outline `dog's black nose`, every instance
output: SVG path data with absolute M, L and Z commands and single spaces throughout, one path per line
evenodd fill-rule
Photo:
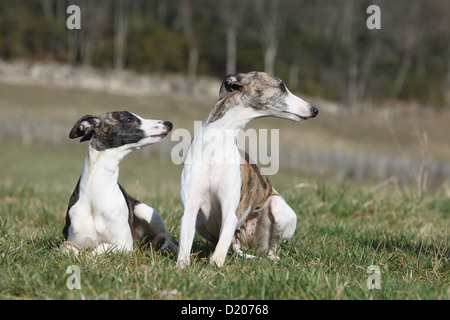
M 316 117 L 318 115 L 319 111 L 318 109 L 313 106 L 312 106 L 310 110 L 311 110 L 312 114 L 313 114 L 312 117 Z
M 172 129 L 173 125 L 170 121 L 164 121 L 163 123 L 170 131 Z

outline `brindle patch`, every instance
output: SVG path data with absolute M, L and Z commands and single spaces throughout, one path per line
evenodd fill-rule
M 239 204 L 236 213 L 238 220 L 250 207 L 250 213 L 260 209 L 265 203 L 268 197 L 274 194 L 271 182 L 267 176 L 261 174 L 259 167 L 255 164 L 249 164 L 249 155 L 244 152 L 244 162 L 241 166 L 241 195 Z
M 246 101 L 249 107 L 259 110 L 268 110 L 271 108 L 275 108 L 281 110 L 286 107 L 283 97 L 286 95 L 286 91 L 283 82 L 277 77 L 265 73 L 255 72 L 251 72 L 249 78 L 249 82 L 247 90 L 242 91 L 243 96 L 242 99 Z
M 256 213 L 250 213 L 248 217 L 242 226 L 236 230 L 233 240 L 233 243 L 240 244 L 246 243 L 250 248 L 254 247 L 254 243 L 256 239 L 256 230 L 258 222 L 260 218 L 260 213 L 258 212 Z
M 229 109 L 239 105 L 252 108 L 258 110 L 264 110 L 275 109 L 278 113 L 287 107 L 283 98 L 287 93 L 283 82 L 278 78 L 268 74 L 260 72 L 252 72 L 245 74 L 239 74 L 229 75 L 224 79 L 219 92 L 220 99 L 213 108 L 205 123 L 211 123 L 222 118 Z
M 229 100 L 221 99 L 223 100 L 219 100 L 211 111 L 206 121 L 206 123 L 211 123 L 221 119 L 230 108 L 230 107 L 234 105 L 230 103 L 225 103 Z

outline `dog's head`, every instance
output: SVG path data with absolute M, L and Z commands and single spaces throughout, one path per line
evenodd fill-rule
M 172 123 L 168 121 L 144 119 L 128 111 L 116 111 L 97 116 L 85 115 L 76 122 L 69 135 L 71 139 L 82 137 L 79 142 L 90 140 L 93 147 L 98 151 L 126 146 L 127 148 L 136 148 L 161 141 L 172 129 Z
M 292 94 L 287 88 L 283 81 L 275 77 L 263 72 L 252 72 L 244 74 L 241 73 L 229 75 L 224 79 L 219 92 L 220 99 L 226 99 L 239 96 L 243 103 L 241 105 L 250 107 L 260 116 L 273 116 L 298 121 L 316 117 L 319 111 L 312 105 Z

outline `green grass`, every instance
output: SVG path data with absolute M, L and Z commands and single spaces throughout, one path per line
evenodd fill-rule
M 208 260 L 214 248 L 199 236 L 194 239 L 192 266 L 183 270 L 176 269 L 176 256 L 136 247 L 133 252 L 93 257 L 87 254 L 78 256 L 63 254 L 58 249 L 62 241 L 61 234 L 68 200 L 81 171 L 84 153 L 82 149 L 25 147 L 0 143 L 0 299 L 450 299 L 449 241 L 450 199 L 444 190 L 429 191 L 420 197 L 414 192 L 389 183 L 383 187 L 312 179 L 280 173 L 272 178 L 273 184 L 298 214 L 298 226 L 292 241 L 278 250 L 281 259 L 277 264 L 265 259 L 246 260 L 229 252 L 224 268 L 211 267 Z M 121 165 L 120 181 L 130 193 L 157 209 L 177 244 L 182 210 L 177 197 L 181 167 L 151 158 L 146 160 L 136 152 L 126 158 Z M 381 269 L 381 290 L 368 290 L 366 283 L 369 275 L 366 270 L 372 264 Z M 71 264 L 81 268 L 81 289 L 68 290 L 66 283 L 70 276 L 66 271 Z
M 0 127 L 0 254 L 0 299 L 450 299 L 449 241 L 450 199 L 447 180 L 436 190 L 429 189 L 419 198 L 413 187 L 402 186 L 393 179 L 380 184 L 372 183 L 337 182 L 324 175 L 314 178 L 280 172 L 270 179 L 298 215 L 297 229 L 292 241 L 279 250 L 280 261 L 276 264 L 266 259 L 245 260 L 229 252 L 224 268 L 218 269 L 208 263 L 214 248 L 199 236 L 194 239 L 192 266 L 181 271 L 175 267 L 176 256 L 137 247 L 132 253 L 94 257 L 84 254 L 79 256 L 65 255 L 58 250 L 68 201 L 82 168 L 86 145 L 68 139 L 67 135 L 76 120 L 84 114 L 98 114 L 114 110 L 129 110 L 145 117 L 172 120 L 176 128 L 193 129 L 193 120 L 203 120 L 217 98 L 206 99 L 193 97 L 127 97 L 96 92 L 1 84 L 0 89 L 0 118 L 7 129 Z M 362 113 L 349 116 L 321 112 L 319 117 L 310 122 L 299 124 L 275 119 L 262 119 L 252 123 L 258 128 L 280 128 L 280 144 L 294 149 L 321 148 L 356 154 L 363 154 L 421 156 L 414 131 L 429 132 L 430 156 L 449 162 L 449 115 L 423 114 L 386 120 Z M 121 164 L 119 181 L 130 194 L 157 209 L 177 244 L 182 209 L 178 199 L 181 166 L 140 155 L 138 151 L 128 156 Z M 366 283 L 369 276 L 367 269 L 372 265 L 379 266 L 381 273 L 381 290 L 368 290 Z M 81 269 L 81 290 L 69 290 L 66 285 L 71 275 L 65 272 L 73 264 Z M 30 147 L 16 134 L 22 130 L 32 136 Z M 40 142 L 40 136 L 55 137 L 54 128 L 61 139 L 52 144 L 52 139 Z M 289 159 L 282 154 L 280 164 L 289 163 Z

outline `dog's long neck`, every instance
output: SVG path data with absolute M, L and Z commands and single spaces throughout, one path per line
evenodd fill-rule
M 227 131 L 227 133 L 233 133 L 236 137 L 240 130 L 243 130 L 248 123 L 254 119 L 262 116 L 256 112 L 255 109 L 245 106 L 243 101 L 236 96 L 232 96 L 218 101 L 204 122 L 202 128 L 205 130 L 213 129 Z
M 124 157 L 123 153 L 117 152 L 114 150 L 109 150 L 97 151 L 90 143 L 85 158 L 84 165 L 80 180 L 80 185 L 81 191 L 86 191 L 90 193 L 95 192 L 100 192 L 103 194 L 112 194 L 112 191 L 118 189 L 119 163 Z
M 184 163 L 233 164 L 240 164 L 240 154 L 237 145 L 237 140 L 239 132 L 244 129 L 248 122 L 260 116 L 255 110 L 244 106 L 240 100 L 233 96 L 218 101 L 196 134 Z

